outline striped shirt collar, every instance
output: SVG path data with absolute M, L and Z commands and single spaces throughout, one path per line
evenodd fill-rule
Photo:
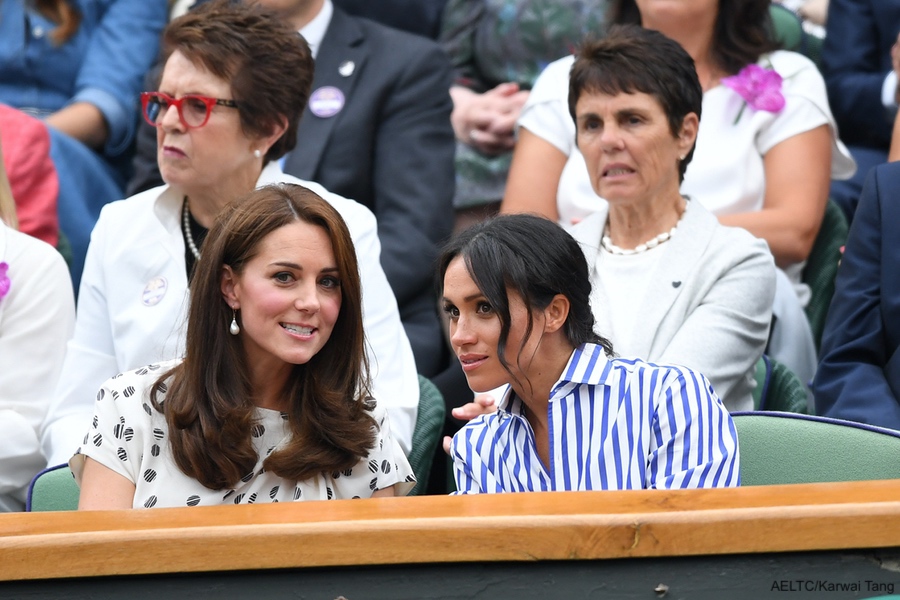
M 600 385 L 606 381 L 610 371 L 609 360 L 602 346 L 591 343 L 586 343 L 574 349 L 560 377 L 551 388 L 549 402 L 565 397 L 574 387 L 585 384 Z M 522 401 L 514 394 L 512 386 L 508 385 L 500 402 L 498 408 L 514 415 L 522 415 Z

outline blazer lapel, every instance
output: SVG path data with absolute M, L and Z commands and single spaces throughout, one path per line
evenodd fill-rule
M 313 181 L 335 124 L 342 117 L 341 112 L 327 117 L 316 116 L 312 109 L 318 92 L 321 88 L 332 87 L 338 89 L 344 98 L 344 105 L 341 110 L 346 110 L 367 57 L 364 33 L 345 13 L 335 6 L 332 18 L 317 54 L 310 101 L 304 111 L 298 128 L 296 148 L 286 158 L 284 171 L 300 178 Z M 353 70 L 347 76 L 340 71 Z M 352 64 L 352 69 L 346 68 Z
M 708 245 L 713 231 L 710 220 L 716 219 L 691 200 L 675 235 L 668 241 L 669 247 L 661 259 L 652 277 L 641 306 L 641 326 L 636 328 L 633 333 L 635 348 L 638 356 L 645 357 L 650 356 L 654 341 L 664 320 L 681 293 L 692 285 L 690 278 Z

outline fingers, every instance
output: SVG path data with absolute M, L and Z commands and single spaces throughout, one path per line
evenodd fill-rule
M 443 449 L 446 454 L 450 456 L 450 451 L 452 438 L 449 436 L 444 436 L 442 442 Z
M 515 143 L 515 139 L 512 133 L 505 135 L 499 135 L 488 131 L 476 129 L 471 129 L 468 134 L 468 143 L 480 152 L 486 155 L 491 156 L 503 153 L 511 150 Z
M 520 88 L 518 83 L 510 82 L 506 82 L 498 85 L 484 94 L 492 96 L 510 96 L 519 92 Z
M 463 405 L 452 410 L 452 414 L 456 419 L 467 421 L 484 414 L 488 414 L 496 411 L 496 401 L 493 396 L 486 394 L 478 394 L 472 402 Z

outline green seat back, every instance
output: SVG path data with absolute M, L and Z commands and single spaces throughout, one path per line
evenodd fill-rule
M 843 211 L 833 200 L 829 200 L 820 230 L 817 236 L 802 275 L 802 279 L 811 289 L 811 298 L 806 308 L 806 312 L 811 328 L 816 348 L 819 349 L 828 309 L 834 293 L 836 276 L 842 254 L 841 248 L 845 245 L 849 231 L 849 227 Z
M 781 48 L 802 54 L 814 62 L 818 68 L 821 68 L 821 55 L 823 40 L 806 32 L 803 28 L 801 19 L 792 11 L 782 5 L 773 2 L 768 9 L 772 21 L 774 38 Z
M 68 465 L 60 465 L 45 470 L 38 474 L 32 481 L 29 487 L 26 506 L 26 511 L 40 512 L 47 511 L 64 511 L 77 509 L 79 497 L 79 488 Z
M 433 459 L 441 442 L 443 425 L 446 409 L 442 394 L 430 380 L 419 374 L 420 394 L 417 418 L 412 441 L 412 447 L 408 457 L 410 463 L 417 478 L 417 484 L 409 495 L 422 495 L 427 488 L 429 476 Z
M 790 413 L 763 411 L 732 414 L 738 435 L 740 451 L 742 485 L 764 485 L 867 480 L 900 478 L 900 432 L 835 419 Z
M 754 406 L 756 411 L 777 411 L 804 414 L 808 413 L 808 397 L 806 385 L 785 365 L 764 354 L 757 363 L 756 370 L 756 387 L 753 392 Z

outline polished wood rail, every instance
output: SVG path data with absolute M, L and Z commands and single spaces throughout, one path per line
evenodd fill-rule
M 900 480 L 754 487 L 720 490 L 531 493 L 461 497 L 427 497 L 121 511 L 0 514 L 0 580 L 360 565 L 565 560 L 661 557 L 899 547 L 900 543 Z

